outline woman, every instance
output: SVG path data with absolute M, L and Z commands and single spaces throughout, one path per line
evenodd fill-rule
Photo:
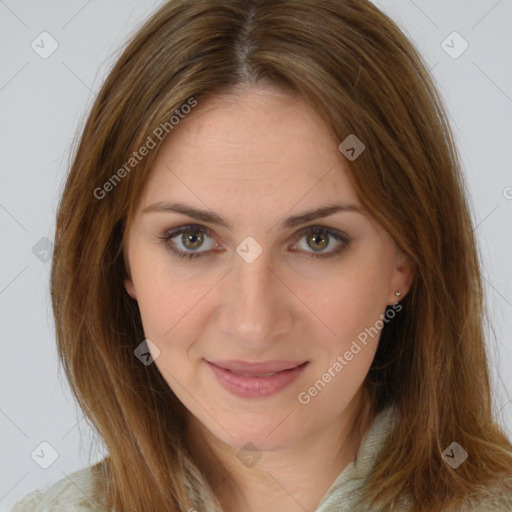
M 462 175 L 442 104 L 419 55 L 392 21 L 370 3 L 362 0 L 293 1 L 237 0 L 220 1 L 176 0 L 166 3 L 139 31 L 107 78 L 84 129 L 59 207 L 51 283 L 59 353 L 78 401 L 106 444 L 109 457 L 60 481 L 48 491 L 29 494 L 14 510 L 59 510 L 174 511 L 386 511 L 512 510 L 512 446 L 493 418 L 484 336 L 481 274 Z

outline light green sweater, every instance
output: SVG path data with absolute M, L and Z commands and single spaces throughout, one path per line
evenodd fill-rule
M 332 484 L 314 512 L 378 512 L 365 507 L 356 509 L 355 504 L 360 496 L 362 486 L 371 472 L 377 455 L 385 443 L 388 434 L 398 419 L 396 407 L 389 406 L 378 414 L 362 440 L 357 455 L 356 461 L 347 465 Z M 47 490 L 33 492 L 29 494 L 15 505 L 11 512 L 103 512 L 97 507 L 93 494 L 93 483 L 89 466 L 73 473 L 59 481 Z M 485 499 L 477 501 L 468 496 L 467 505 L 456 512 L 512 512 L 512 496 L 500 492 L 499 488 L 489 489 Z M 208 512 L 214 512 L 216 506 L 212 503 L 207 507 Z M 414 512 L 408 508 L 406 512 Z

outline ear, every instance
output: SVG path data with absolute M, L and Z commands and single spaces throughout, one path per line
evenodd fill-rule
M 404 253 L 397 247 L 396 252 L 395 265 L 391 276 L 388 301 L 388 305 L 392 305 L 401 300 L 409 291 L 414 280 L 414 275 L 413 264 L 409 256 Z M 397 291 L 401 291 L 401 295 L 399 297 L 394 293 Z
M 129 277 L 125 277 L 124 281 L 124 285 L 127 292 L 134 300 L 137 300 L 136 292 L 133 283 L 132 279 Z

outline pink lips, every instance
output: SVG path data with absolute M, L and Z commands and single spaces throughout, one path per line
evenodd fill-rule
M 302 372 L 307 365 L 309 361 L 271 361 L 263 363 L 251 363 L 243 361 L 233 360 L 227 361 L 206 361 L 219 382 L 226 389 L 237 396 L 244 397 L 265 397 L 270 396 L 282 390 L 294 381 Z

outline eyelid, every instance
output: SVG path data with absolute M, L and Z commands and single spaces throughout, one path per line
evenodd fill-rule
M 301 237 L 305 234 L 318 232 L 322 233 L 327 232 L 332 235 L 336 235 L 349 241 L 348 235 L 337 229 L 322 225 L 317 224 L 306 226 L 298 230 L 292 237 Z

